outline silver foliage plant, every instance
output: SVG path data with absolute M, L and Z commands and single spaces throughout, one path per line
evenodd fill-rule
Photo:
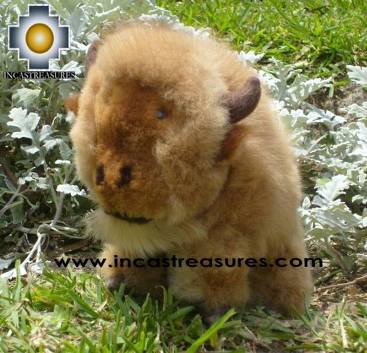
M 0 145 L 1 151 L 0 162 L 7 167 L 0 169 L 0 248 L 8 249 L 7 253 L 0 253 L 0 271 L 13 267 L 15 259 L 20 258 L 20 272 L 24 274 L 33 262 L 32 270 L 41 271 L 42 251 L 54 236 L 80 239 L 82 233 L 78 221 L 91 206 L 86 197 L 86 191 L 77 183 L 72 162 L 72 151 L 67 133 L 72 117 L 63 113 L 62 102 L 72 91 L 79 88 L 80 82 L 66 81 L 2 80 L 0 84 Z M 333 79 L 309 79 L 303 76 L 298 64 L 288 65 L 272 60 L 265 66 L 260 66 L 260 75 L 274 97 L 274 108 L 291 131 L 296 152 L 305 182 L 305 196 L 300 210 L 306 229 L 306 236 L 312 255 L 323 257 L 328 265 L 342 271 L 347 278 L 367 264 L 367 208 L 367 102 L 345 106 L 341 116 L 308 103 L 307 99 L 320 89 L 332 89 Z M 71 49 L 58 61 L 54 61 L 50 68 L 54 70 L 74 70 L 78 75 L 84 72 L 83 60 L 89 44 L 105 26 L 120 18 L 139 18 L 144 24 L 152 20 L 170 22 L 176 29 L 186 31 L 194 35 L 211 35 L 208 29 L 196 29 L 183 25 L 167 11 L 154 6 L 150 1 L 90 1 L 81 5 L 78 0 L 62 1 L 47 1 L 72 31 Z M 26 4 L 21 2 L 17 5 L 7 0 L 0 5 L 0 61 L 1 71 L 26 71 L 24 63 L 17 61 L 14 53 L 7 51 L 7 25 L 15 23 L 17 15 L 26 13 Z M 362 87 L 367 87 L 367 68 L 348 66 L 348 74 L 351 80 Z M 239 53 L 239 59 L 255 64 L 264 56 L 250 51 Z M 15 270 L 9 270 L 1 275 L 9 279 L 15 275 Z M 20 252 L 9 251 L 15 247 L 19 249 L 28 249 L 26 257 Z
M 305 182 L 305 196 L 300 210 L 306 229 L 306 236 L 310 246 L 314 250 L 314 254 L 328 256 L 328 261 L 323 262 L 342 269 L 347 278 L 367 266 L 367 206 L 367 102 L 347 106 L 341 109 L 344 113 L 342 117 L 330 111 L 319 108 L 305 101 L 311 94 L 323 87 L 331 88 L 332 80 L 310 79 L 303 78 L 298 70 L 294 70 L 294 65 L 286 66 L 276 62 L 269 72 L 263 73 L 276 100 L 276 107 L 279 111 L 281 118 L 291 130 L 295 148 Z M 348 77 L 357 84 L 367 87 L 366 68 L 348 66 Z

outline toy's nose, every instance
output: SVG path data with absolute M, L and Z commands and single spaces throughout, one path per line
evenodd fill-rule
M 129 184 L 132 178 L 132 167 L 128 165 L 123 165 L 119 170 L 118 176 L 117 177 L 114 182 L 115 186 L 119 187 L 119 188 Z M 96 185 L 104 185 L 105 183 L 105 168 L 102 164 L 97 166 L 96 171 L 95 181 Z

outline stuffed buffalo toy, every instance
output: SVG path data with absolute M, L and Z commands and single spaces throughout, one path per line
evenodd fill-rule
M 104 242 L 104 256 L 111 265 L 119 258 L 147 260 L 151 258 L 181 259 L 180 265 L 151 266 L 104 266 L 100 271 L 110 287 L 118 287 L 122 282 L 140 293 L 158 293 L 162 286 L 170 287 L 175 296 L 202 308 L 208 320 L 213 319 L 229 307 L 241 307 L 251 304 L 264 305 L 285 314 L 303 311 L 312 290 L 311 274 L 308 267 L 275 266 L 276 259 L 306 258 L 304 234 L 297 210 L 302 196 L 300 177 L 288 137 L 255 70 L 243 63 L 227 45 L 211 38 L 195 36 L 159 23 L 130 23 L 119 26 L 91 45 L 86 58 L 87 77 L 80 94 L 69 97 L 64 105 L 77 116 L 70 133 L 75 152 L 75 163 L 80 180 L 87 186 L 98 207 L 86 220 L 93 235 Z

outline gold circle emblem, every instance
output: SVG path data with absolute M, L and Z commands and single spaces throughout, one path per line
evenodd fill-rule
M 26 33 L 26 43 L 30 50 L 40 54 L 46 52 L 51 48 L 54 41 L 54 36 L 52 31 L 49 26 L 43 23 L 36 23 L 29 28 Z

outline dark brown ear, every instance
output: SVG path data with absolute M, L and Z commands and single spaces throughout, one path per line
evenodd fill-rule
M 65 107 L 67 111 L 70 111 L 77 115 L 79 106 L 79 98 L 80 94 L 76 93 L 78 94 L 74 94 L 65 99 L 64 104 Z
M 245 118 L 254 111 L 260 99 L 261 95 L 261 87 L 260 80 L 254 76 L 247 81 L 242 88 L 236 91 L 228 93 L 228 94 L 225 98 L 225 106 L 229 109 L 230 121 L 232 124 L 236 123 Z
M 86 56 L 85 63 L 85 75 L 86 75 L 90 67 L 95 61 L 97 56 L 97 52 L 98 48 L 101 44 L 101 40 L 95 40 L 90 46 L 88 49 Z

